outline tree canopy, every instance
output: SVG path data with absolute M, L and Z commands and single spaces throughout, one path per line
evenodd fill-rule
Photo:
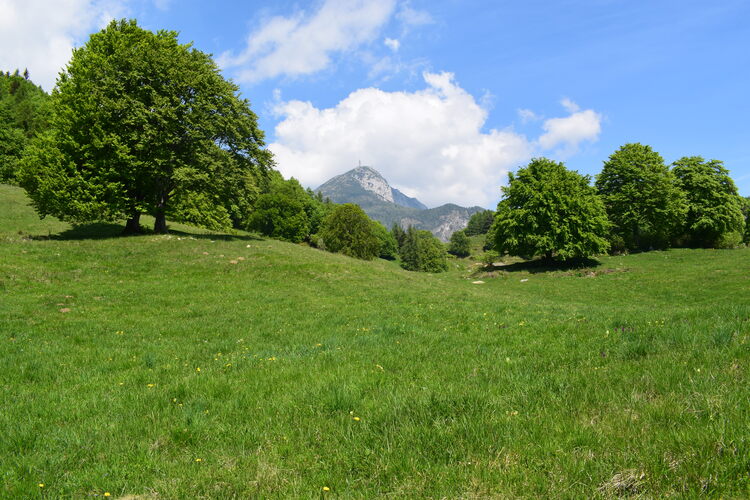
M 0 182 L 15 182 L 17 164 L 30 140 L 46 129 L 48 125 L 47 106 L 48 96 L 43 90 L 28 79 L 28 70 L 22 77 L 17 69 L 12 75 L 10 72 L 0 73 Z
M 509 185 L 503 188 L 504 197 L 498 205 L 492 231 L 495 239 L 495 247 L 498 251 L 529 258 L 540 255 L 547 259 L 566 260 L 586 257 L 607 251 L 608 245 L 606 237 L 609 225 L 603 203 L 589 183 L 590 179 L 566 168 L 563 164 L 544 158 L 536 158 L 515 174 L 509 173 Z
M 608 158 L 596 180 L 596 188 L 603 199 L 612 228 L 612 243 L 615 248 L 634 249 L 663 248 L 669 246 L 671 239 L 681 227 L 686 210 L 685 196 L 674 182 L 674 177 L 659 154 L 646 145 L 631 143 L 623 146 Z
M 745 221 L 745 231 L 743 235 L 743 242 L 746 244 L 750 243 L 750 197 L 741 198 L 742 204 L 742 210 Z
M 398 255 L 398 244 L 394 236 L 380 221 L 372 220 L 373 229 L 379 242 L 379 249 L 378 256 L 383 259 L 388 260 L 395 260 Z
M 470 241 L 465 231 L 456 231 L 451 236 L 448 251 L 451 254 L 461 258 L 466 257 L 470 255 Z
M 707 161 L 698 156 L 682 158 L 673 163 L 672 171 L 675 177 L 677 185 L 685 193 L 688 208 L 683 229 L 690 245 L 705 247 L 717 247 L 724 236 L 730 233 L 736 233 L 741 242 L 744 226 L 743 201 L 722 162 L 718 160 Z
M 317 232 L 325 213 L 325 204 L 316 197 L 302 187 L 296 179 L 284 180 L 281 175 L 274 172 L 267 192 L 258 196 L 248 220 L 248 229 L 256 231 L 267 236 L 297 243 L 308 240 L 310 235 Z
M 443 243 L 430 232 L 425 230 L 416 230 L 413 226 L 409 226 L 404 236 L 403 243 L 400 248 L 401 267 L 407 270 L 435 273 L 447 271 L 448 267 L 446 256 L 446 251 Z
M 471 215 L 464 233 L 469 236 L 484 234 L 488 232 L 494 220 L 494 212 L 490 210 L 484 210 Z
M 378 256 L 381 248 L 381 244 L 373 222 L 361 208 L 354 204 L 336 205 L 323 221 L 320 234 L 327 250 L 336 253 L 342 253 L 349 256 L 366 260 L 371 260 Z
M 179 203 L 187 204 L 194 224 L 203 221 L 240 224 L 258 193 L 272 164 L 270 153 L 264 149 L 263 134 L 247 101 L 238 97 L 238 87 L 224 79 L 210 56 L 178 41 L 177 33 L 172 31 L 151 32 L 140 28 L 135 21 L 112 21 L 102 32 L 92 35 L 85 45 L 75 50 L 51 97 L 51 131 L 40 138 L 21 162 L 19 178 L 41 216 L 52 215 L 71 222 L 128 219 L 127 229 L 137 231 L 140 214 L 154 215 L 156 232 L 166 232 L 166 215 L 173 205 L 179 215 Z

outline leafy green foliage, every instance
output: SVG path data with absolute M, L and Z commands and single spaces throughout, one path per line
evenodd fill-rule
M 398 244 L 393 234 L 387 230 L 387 229 L 383 224 L 378 221 L 373 220 L 372 222 L 373 228 L 379 242 L 379 251 L 378 256 L 383 259 L 390 260 L 395 260 L 398 256 Z
M 470 241 L 465 231 L 456 231 L 451 235 L 450 242 L 448 249 L 448 253 L 462 258 L 470 255 Z
M 742 206 L 742 210 L 745 221 L 745 231 L 743 237 L 743 243 L 750 243 L 750 197 L 745 198 L 741 198 Z
M 494 212 L 490 210 L 484 210 L 471 215 L 464 233 L 468 236 L 472 236 L 489 233 L 488 232 L 494 220 Z
M 701 247 L 710 247 L 725 246 L 738 239 L 729 235 L 736 232 L 741 243 L 744 226 L 744 216 L 742 210 L 743 201 L 722 162 L 717 160 L 706 161 L 701 157 L 682 157 L 673 163 L 672 172 L 675 177 L 677 186 L 685 193 L 688 208 L 684 228 L 688 244 Z
M 167 213 L 170 220 L 180 222 L 213 230 L 221 230 L 232 226 L 233 222 L 229 212 L 217 197 L 207 193 L 191 191 L 182 191 L 177 193 L 173 198 Z
M 630 250 L 668 247 L 671 240 L 682 226 L 687 208 L 683 192 L 676 186 L 673 176 L 658 153 L 652 150 L 650 146 L 632 143 L 623 146 L 609 157 L 596 180 L 596 187 L 604 202 L 609 219 L 612 224 L 611 238 L 613 249 L 626 249 Z
M 411 225 L 406 232 L 403 245 L 400 248 L 400 253 L 401 265 L 405 270 L 435 273 L 447 271 L 448 267 L 445 248 L 443 244 L 431 232 L 423 230 L 417 230 Z
M 352 204 L 342 204 L 335 207 L 324 220 L 322 226 L 320 234 L 327 250 L 336 253 L 342 253 L 349 256 L 365 260 L 371 260 L 379 255 L 381 246 L 373 221 L 367 215 L 359 206 Z
M 589 184 L 589 178 L 568 170 L 563 164 L 544 158 L 536 158 L 515 174 L 509 174 L 509 185 L 503 188 L 504 197 L 498 205 L 495 222 L 492 231 L 495 237 L 495 249 L 502 253 L 527 257 L 541 255 L 548 259 L 564 260 L 587 257 L 607 251 L 608 245 L 606 238 L 608 223 L 603 204 L 593 188 Z
M 296 243 L 309 240 L 310 235 L 317 232 L 324 214 L 324 204 L 302 187 L 296 179 L 285 180 L 279 175 L 274 175 L 274 179 L 270 183 L 269 192 L 263 194 L 258 197 L 248 221 L 248 229 L 255 231 L 267 236 Z
M 242 222 L 263 186 L 271 161 L 270 153 L 263 149 L 263 133 L 257 128 L 257 119 L 246 101 L 238 97 L 238 87 L 224 79 L 210 56 L 187 45 L 178 44 L 176 31 L 151 32 L 138 27 L 135 21 L 113 21 L 75 52 L 51 97 L 51 131 L 31 148 L 20 164 L 19 177 L 40 216 L 53 215 L 63 220 L 77 222 L 126 218 L 136 225 L 141 214 L 154 215 L 156 232 L 166 232 L 166 215 L 175 201 L 186 205 L 175 210 L 175 215 L 185 215 L 191 222 L 212 226 Z M 212 204 L 221 204 L 223 210 L 204 210 Z
M 15 182 L 17 165 L 28 142 L 48 127 L 47 122 L 48 118 L 47 105 L 48 96 L 42 89 L 28 80 L 28 71 L 22 77 L 17 70 L 14 74 L 6 73 L 0 73 L 0 182 Z
M 402 227 L 398 223 L 393 223 L 391 229 L 391 233 L 395 240 L 399 250 L 403 246 L 406 237 L 406 233 Z

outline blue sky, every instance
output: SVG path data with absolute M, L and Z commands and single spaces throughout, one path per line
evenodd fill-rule
M 434 207 L 445 202 L 495 207 L 508 172 L 541 155 L 563 160 L 568 167 L 590 175 L 598 173 L 604 160 L 621 145 L 633 141 L 651 145 L 669 163 L 683 156 L 696 155 L 723 160 L 743 195 L 750 196 L 750 2 L 742 1 L 601 1 L 357 0 L 282 1 L 68 0 L 61 2 L 0 0 L 0 59 L 0 68 L 27 67 L 48 90 L 71 47 L 83 44 L 89 34 L 111 17 L 135 17 L 144 28 L 179 30 L 181 40 L 215 56 L 226 76 L 236 81 L 258 115 L 281 172 L 313 187 L 361 162 L 378 168 L 396 187 Z

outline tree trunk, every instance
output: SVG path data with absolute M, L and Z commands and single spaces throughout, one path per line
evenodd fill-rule
M 141 213 L 134 213 L 132 217 L 127 220 L 125 228 L 122 234 L 129 235 L 133 235 L 141 233 L 140 219 Z
M 155 215 L 154 233 L 159 234 L 165 234 L 168 232 L 167 227 L 165 214 L 164 210 L 160 208 Z
M 167 203 L 169 199 L 168 190 L 166 193 L 162 191 L 163 194 L 159 195 L 158 202 L 156 205 L 155 221 L 154 226 L 154 233 L 159 234 L 164 234 L 168 233 L 166 221 L 166 209 Z

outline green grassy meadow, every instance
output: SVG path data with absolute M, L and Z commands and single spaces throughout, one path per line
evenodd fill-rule
M 750 497 L 750 250 L 678 250 L 599 258 L 599 264 L 585 269 L 542 270 L 518 264 L 472 275 L 469 263 L 451 259 L 452 271 L 438 275 L 405 272 L 395 262 L 366 262 L 247 234 L 217 235 L 174 223 L 171 236 L 116 237 L 121 228 L 105 224 L 76 229 L 55 220 L 38 220 L 20 188 L 1 185 L 0 200 L 0 497 L 5 498 L 316 498 L 433 498 Z

